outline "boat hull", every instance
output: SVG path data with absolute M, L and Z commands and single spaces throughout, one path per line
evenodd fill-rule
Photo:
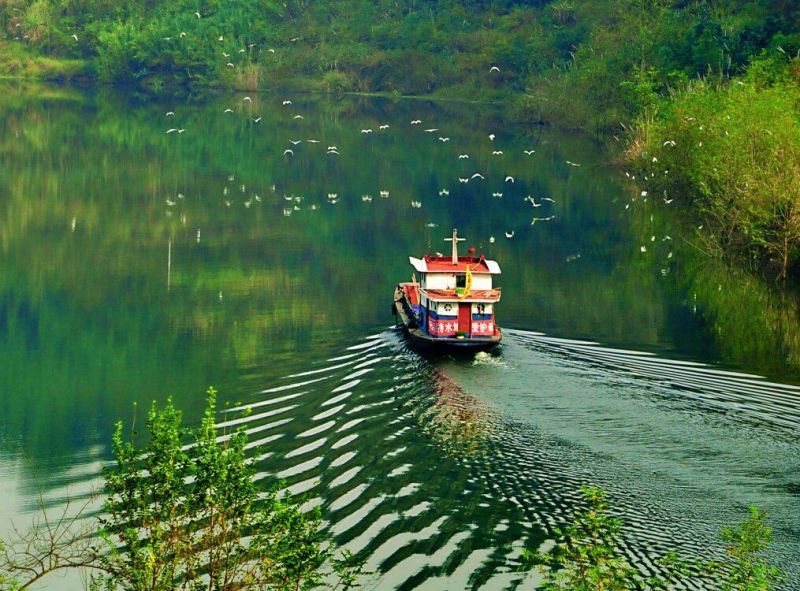
M 489 337 L 474 338 L 464 337 L 434 337 L 427 333 L 419 327 L 401 283 L 395 288 L 392 309 L 398 325 L 403 329 L 411 344 L 420 349 L 441 351 L 450 350 L 473 351 L 484 351 L 496 347 L 502 339 L 502 334 L 498 326 L 495 330 L 495 334 Z

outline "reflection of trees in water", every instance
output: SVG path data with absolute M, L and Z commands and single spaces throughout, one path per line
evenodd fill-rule
M 471 457 L 484 453 L 491 436 L 491 427 L 492 423 L 489 409 L 477 399 L 467 393 L 441 370 L 434 367 L 431 378 L 433 384 L 434 398 L 432 403 L 420 411 L 417 416 L 423 431 L 427 434 L 449 454 L 459 457 Z

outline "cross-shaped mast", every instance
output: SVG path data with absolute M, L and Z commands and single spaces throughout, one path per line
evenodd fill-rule
M 467 239 L 457 237 L 457 229 L 453 229 L 452 238 L 445 238 L 444 241 L 452 241 L 452 264 L 457 266 L 458 262 L 458 254 L 457 243 L 460 241 L 464 241 Z

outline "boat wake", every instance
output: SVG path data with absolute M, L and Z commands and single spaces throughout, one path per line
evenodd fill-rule
M 800 580 L 800 513 L 797 446 L 800 435 L 799 389 L 746 374 L 725 371 L 704 365 L 518 330 L 507 330 L 500 353 L 429 360 L 409 349 L 398 331 L 386 330 L 338 349 L 318 361 L 299 360 L 279 378 L 271 378 L 219 414 L 220 438 L 238 427 L 248 432 L 248 447 L 262 487 L 280 485 L 302 498 L 307 508 L 320 506 L 327 530 L 339 545 L 366 562 L 366 589 L 498 589 L 532 585 L 532 573 L 519 573 L 521 548 L 538 549 L 581 505 L 580 485 L 593 484 L 608 490 L 615 512 L 624 519 L 624 552 L 646 572 L 659 572 L 658 559 L 673 548 L 687 557 L 718 557 L 720 527 L 741 522 L 748 502 L 769 509 L 775 540 L 771 556 L 789 573 L 789 580 Z M 99 484 L 97 473 L 84 470 L 66 480 L 64 486 Z M 56 486 L 49 495 L 56 504 L 65 490 Z

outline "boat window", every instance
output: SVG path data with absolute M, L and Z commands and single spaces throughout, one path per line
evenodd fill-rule
M 462 274 L 458 274 L 460 275 L 456 275 L 456 287 L 458 288 L 462 288 L 466 287 L 466 275 Z

